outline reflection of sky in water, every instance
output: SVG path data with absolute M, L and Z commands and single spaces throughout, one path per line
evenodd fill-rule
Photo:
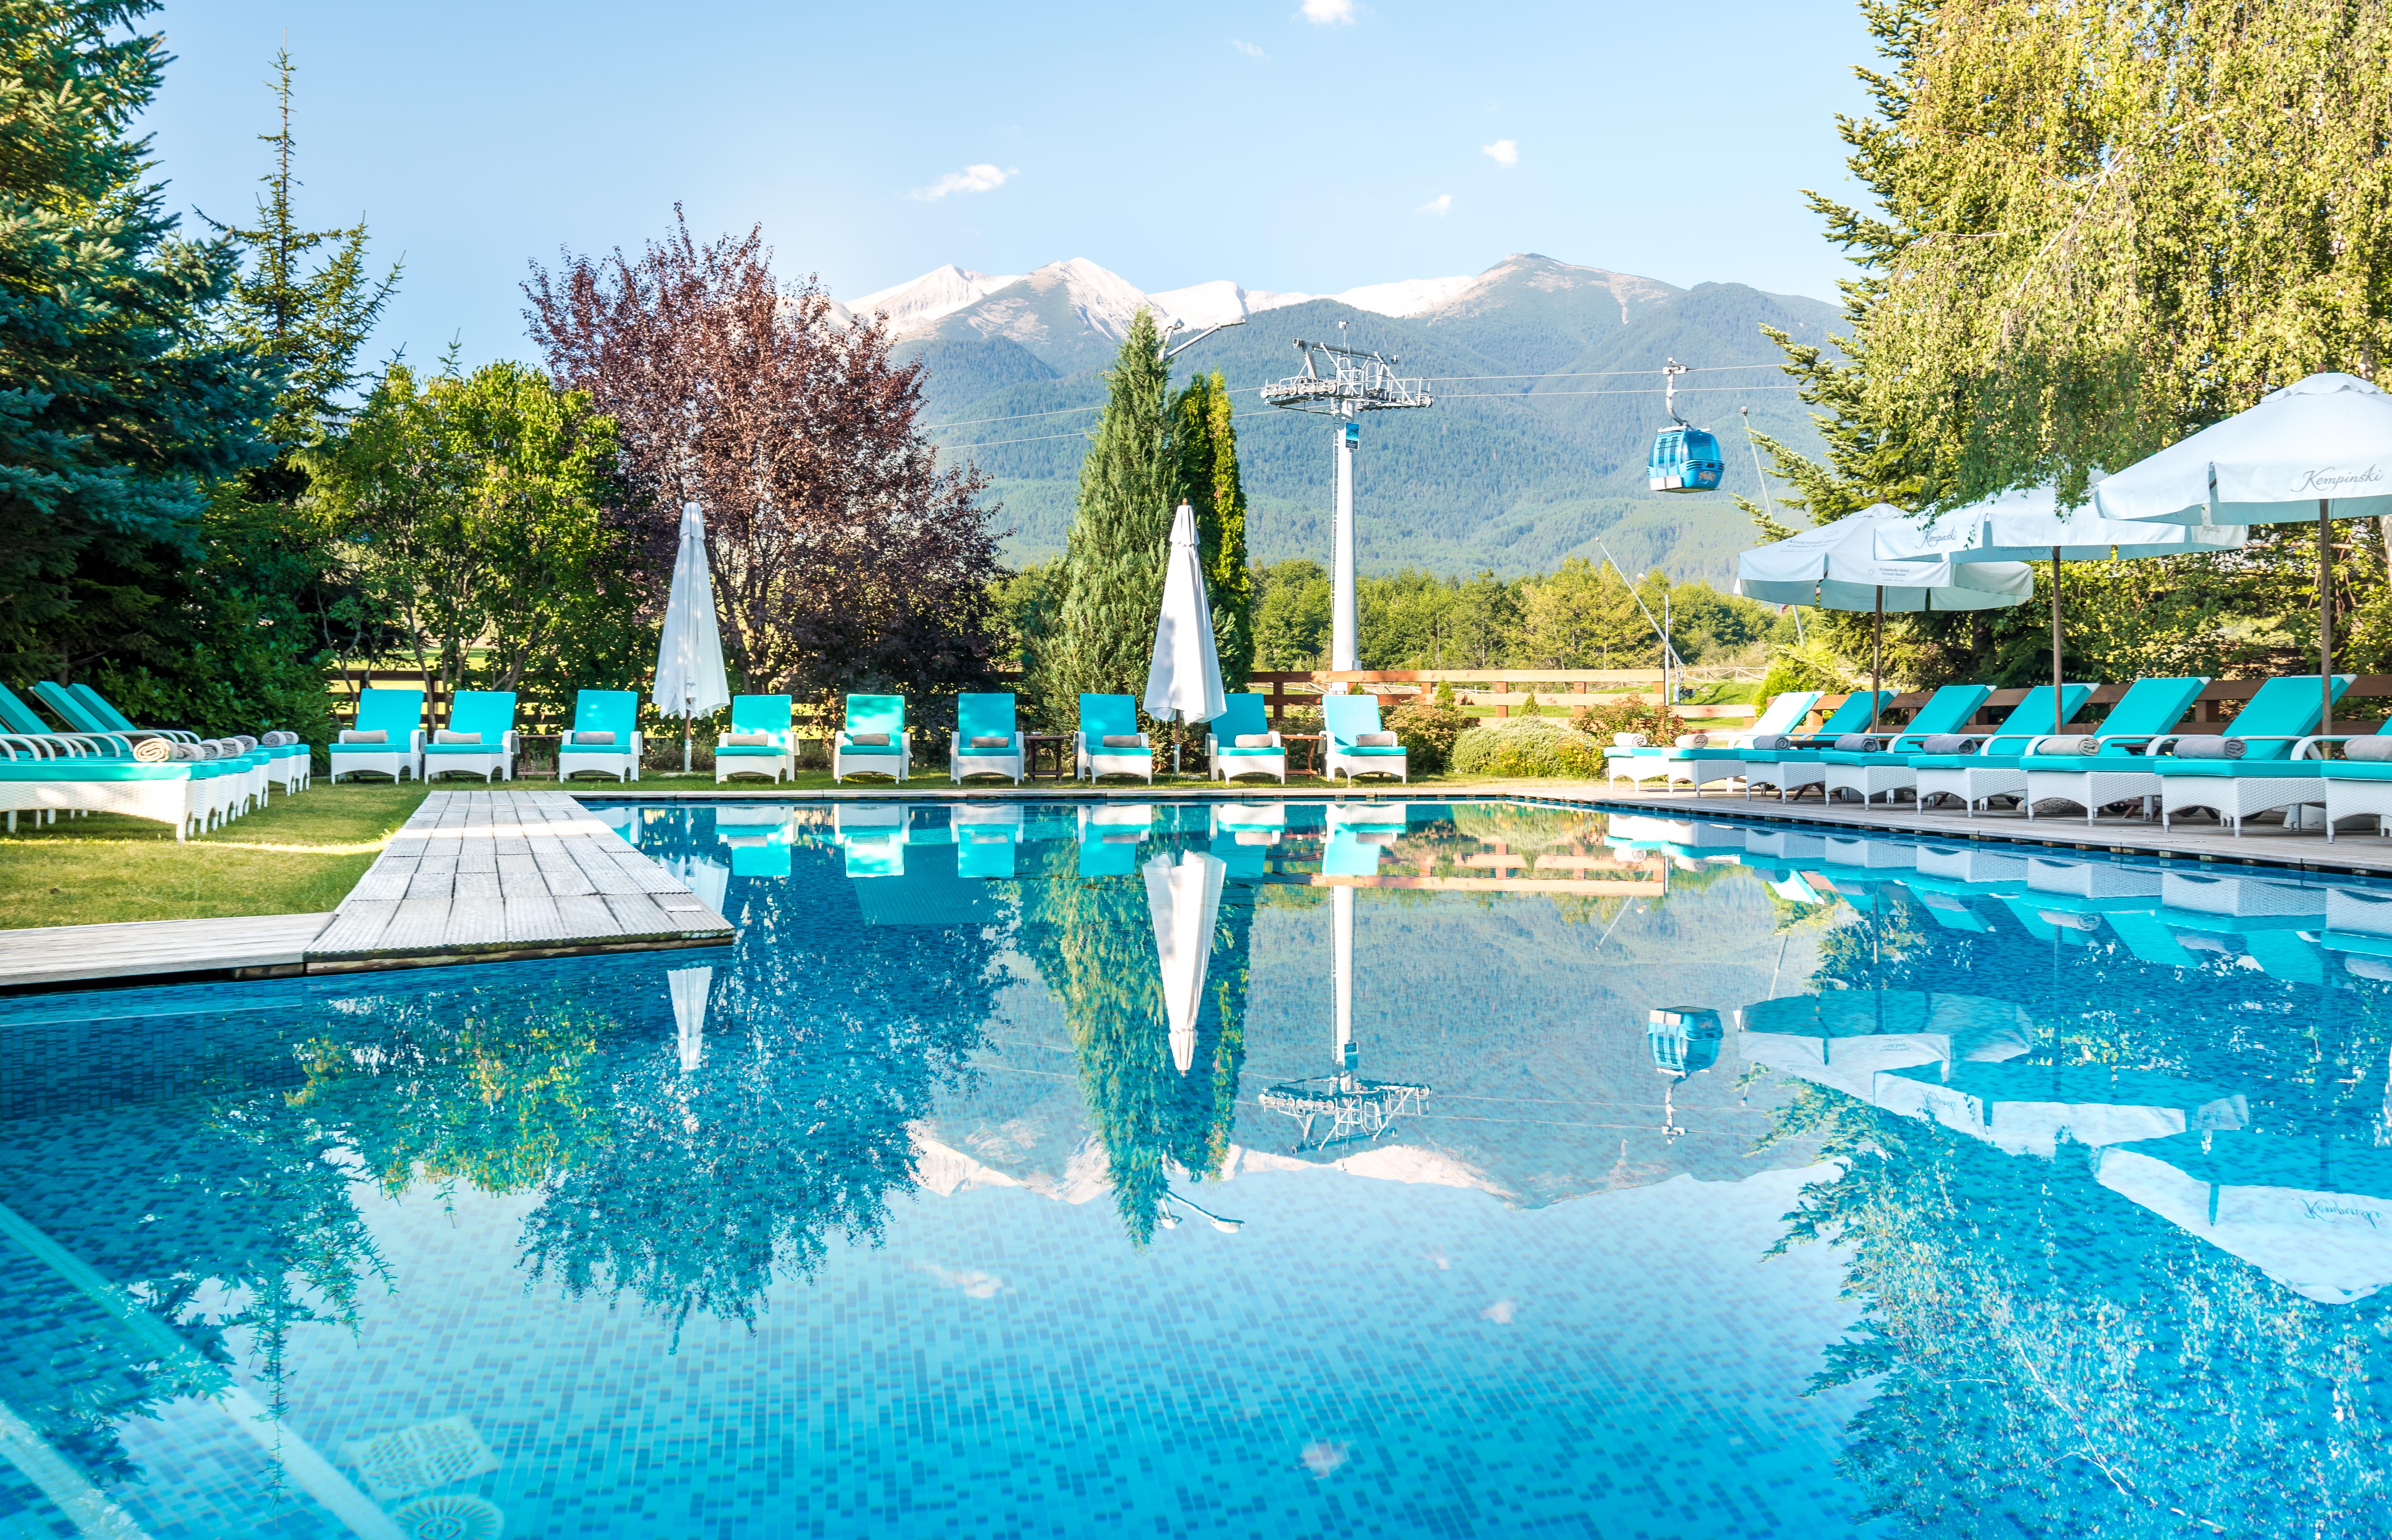
M 2 1002 L 0 1280 L 21 1322 L 0 1363 L 0 1533 L 398 1534 L 433 1521 L 560 1534 L 2360 1534 L 2384 1529 L 2383 1285 L 2392 1278 L 2383 993 L 2392 964 L 2392 891 L 2212 865 L 2177 867 L 1531 807 L 1381 802 L 1331 806 L 627 807 L 605 815 L 742 925 L 736 950 Z

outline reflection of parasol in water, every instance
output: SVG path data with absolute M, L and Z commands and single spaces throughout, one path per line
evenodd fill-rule
M 1156 943 L 1169 1030 L 1169 1047 L 1174 1065 L 1183 1076 L 1191 1070 L 1197 1041 L 1197 1020 L 1202 1003 L 1207 969 L 1227 866 L 1221 859 L 1205 852 L 1183 851 L 1176 863 L 1170 854 L 1158 855 L 1146 862 L 1143 871 Z
M 681 1068 L 684 1074 L 694 1072 L 702 1062 L 707 1009 L 714 971 L 708 966 L 670 970 L 667 973 L 668 988 L 677 1029 L 677 1042 Z
M 1352 1034 L 1352 985 L 1355 894 L 1351 886 L 1332 886 L 1332 1074 L 1273 1085 L 1257 1098 L 1261 1106 L 1294 1118 L 1301 1125 L 1296 1148 L 1321 1147 L 1352 1139 L 1376 1139 L 1401 1115 L 1417 1113 L 1430 1087 L 1368 1081 L 1358 1077 L 1358 1055 Z M 1364 841 L 1333 821 L 1329 836 L 1344 875 L 1368 874 L 1353 869 L 1366 859 L 1374 873 L 1380 847 L 1376 841 Z M 1391 810 L 1396 821 L 1403 817 L 1399 809 Z M 1325 1125 L 1318 1141 L 1314 1131 Z
M 2092 1167 L 2098 1182 L 2210 1244 L 2247 1262 L 2289 1288 L 2322 1303 L 2345 1303 L 2374 1293 L 2392 1282 L 2392 1153 L 2349 1141 L 2219 1130 L 2118 1145 L 2097 1151 Z

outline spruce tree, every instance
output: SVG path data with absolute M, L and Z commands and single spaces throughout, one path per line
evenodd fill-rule
M 1064 729 L 1075 723 L 1078 693 L 1143 694 L 1164 584 L 1170 524 L 1180 487 L 1167 404 L 1168 374 L 1151 312 L 1139 311 L 1124 340 L 1114 368 L 1106 374 L 1109 395 L 1081 468 L 1078 501 L 1065 555 L 1065 591 L 1054 641 L 1041 654 L 1043 679 L 1036 683 L 1049 724 Z
M 284 49 L 274 59 L 278 131 L 257 136 L 274 155 L 253 226 L 214 225 L 247 256 L 247 268 L 231 287 L 224 315 L 227 333 L 283 369 L 283 386 L 264 426 L 266 438 L 284 451 L 278 463 L 288 467 L 290 450 L 315 443 L 341 409 L 340 399 L 365 379 L 356 361 L 397 286 L 402 268 L 396 263 L 379 281 L 369 277 L 366 264 L 367 228 L 363 221 L 344 228 L 310 230 L 301 227 L 295 210 L 292 115 L 293 62 Z M 311 254 L 328 247 L 324 259 L 313 271 L 306 270 Z
M 72 669 L 99 655 L 167 607 L 150 578 L 196 551 L 195 531 L 209 485 L 262 458 L 252 423 L 264 415 L 277 382 L 243 347 L 214 333 L 210 314 L 233 279 L 238 255 L 223 244 L 182 241 L 149 174 L 150 143 L 131 131 L 158 91 L 166 57 L 158 36 L 131 31 L 155 6 L 140 0 L 28 0 L 0 7 L 0 93 L 10 104 L 0 127 L 0 662 L 12 676 Z
M 1196 376 L 1176 399 L 1173 417 L 1181 495 L 1190 502 L 1198 523 L 1201 555 L 1222 677 L 1230 692 L 1243 690 L 1254 668 L 1254 575 L 1248 562 L 1245 530 L 1246 511 L 1232 421 L 1232 399 L 1221 372 Z

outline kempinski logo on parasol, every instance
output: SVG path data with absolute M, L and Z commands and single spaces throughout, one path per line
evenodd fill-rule
M 2294 495 L 2313 494 L 2330 497 L 2343 495 L 2350 488 L 2379 486 L 2385 479 L 2383 472 L 2374 465 L 2360 471 L 2345 472 L 2332 467 L 2295 473 L 2291 492 Z
M 2330 1199 L 2312 1199 L 2303 1201 L 2302 1206 L 2308 1217 L 2330 1220 L 2358 1220 L 2372 1227 L 2379 1227 L 2385 1216 L 2376 1210 L 2337 1203 Z

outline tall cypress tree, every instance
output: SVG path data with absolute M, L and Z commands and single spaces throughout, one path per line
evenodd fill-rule
M 1231 691 L 1243 689 L 1254 668 L 1254 582 L 1245 538 L 1246 510 L 1232 424 L 1232 400 L 1223 375 L 1217 370 L 1209 377 L 1199 374 L 1175 399 L 1173 417 L 1181 493 L 1191 503 L 1198 524 L 1201 552 L 1222 678 Z
M 1149 667 L 1163 589 L 1170 524 L 1179 483 L 1167 397 L 1168 377 L 1152 313 L 1142 310 L 1135 317 L 1108 378 L 1109 396 L 1082 465 L 1077 507 L 1065 554 L 1065 590 L 1055 641 L 1042 652 L 1037 693 L 1044 699 L 1048 722 L 1060 728 L 1076 722 L 1076 696 L 1082 692 L 1142 694 Z

